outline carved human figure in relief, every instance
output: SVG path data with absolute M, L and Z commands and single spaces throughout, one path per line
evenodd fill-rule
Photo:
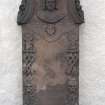
M 56 0 L 45 0 L 45 2 L 44 9 L 50 11 L 54 11 L 56 8 Z

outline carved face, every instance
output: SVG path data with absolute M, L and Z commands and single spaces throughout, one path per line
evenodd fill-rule
M 45 9 L 49 11 L 52 11 L 56 9 L 56 0 L 45 0 Z

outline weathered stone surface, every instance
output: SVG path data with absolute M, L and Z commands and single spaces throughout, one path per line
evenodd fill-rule
M 24 25 L 22 26 L 23 38 L 23 92 L 23 101 L 24 105 L 78 105 L 79 97 L 79 24 L 84 22 L 83 13 L 81 9 L 79 1 L 75 0 L 68 1 L 62 0 L 58 1 L 54 0 L 46 0 L 42 2 L 38 0 L 34 1 L 29 1 L 32 2 L 28 4 L 27 0 L 23 0 L 23 1 L 20 7 L 25 7 L 23 8 L 25 9 L 21 8 L 18 14 L 18 24 Z M 30 19 L 30 15 L 32 16 Z M 33 6 L 33 11 L 32 9 Z

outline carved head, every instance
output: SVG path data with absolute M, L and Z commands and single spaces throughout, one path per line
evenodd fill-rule
M 45 0 L 45 10 L 52 11 L 54 11 L 56 8 L 56 0 Z

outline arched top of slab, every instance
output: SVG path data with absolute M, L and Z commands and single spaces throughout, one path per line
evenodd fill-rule
M 21 25 L 29 23 L 33 15 L 34 10 L 34 6 L 33 3 L 36 3 L 32 0 L 22 0 L 19 10 L 17 20 L 18 25 Z M 78 0 L 67 0 L 67 3 L 68 15 L 72 16 L 73 20 L 75 24 L 80 24 L 84 23 L 84 13 L 80 4 L 80 1 Z

